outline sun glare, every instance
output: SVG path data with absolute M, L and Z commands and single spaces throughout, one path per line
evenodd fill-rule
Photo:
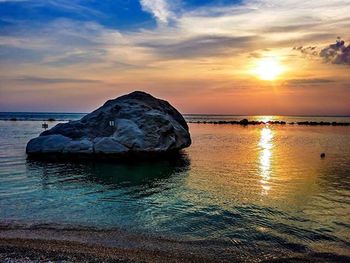
M 277 58 L 270 57 L 266 57 L 259 60 L 257 63 L 253 73 L 262 80 L 271 81 L 276 80 L 279 76 L 284 70 L 282 66 Z

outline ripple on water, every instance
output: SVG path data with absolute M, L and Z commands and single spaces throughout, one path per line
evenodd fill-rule
M 184 160 L 173 160 L 167 163 L 117 164 L 35 162 L 27 160 L 24 153 L 26 142 L 40 131 L 36 123 L 18 123 L 14 126 L 0 121 L 0 129 L 5 135 L 0 138 L 0 142 L 4 147 L 0 149 L 0 220 L 22 220 L 31 222 L 82 225 L 106 228 L 114 227 L 151 233 L 193 242 L 211 242 L 211 248 L 238 249 L 243 256 L 256 253 L 258 260 L 274 258 L 278 254 L 322 252 L 350 254 L 349 247 L 350 175 L 350 133 L 328 127 L 250 127 L 202 125 L 190 125 L 194 145 L 185 151 Z M 321 161 L 318 154 L 327 148 L 327 158 Z

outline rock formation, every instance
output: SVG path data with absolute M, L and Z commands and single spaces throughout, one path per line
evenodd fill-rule
M 187 123 L 179 112 L 166 101 L 158 99 L 144 92 L 136 91 L 134 92 L 108 101 L 101 107 L 79 120 L 66 123 L 61 123 L 49 130 L 42 132 L 40 136 L 33 139 L 28 142 L 26 150 L 29 157 L 34 156 L 41 156 L 46 157 L 50 155 L 57 156 L 102 156 L 106 157 L 113 156 L 144 155 L 143 156 L 160 154 L 164 153 L 175 152 L 190 145 L 191 140 Z

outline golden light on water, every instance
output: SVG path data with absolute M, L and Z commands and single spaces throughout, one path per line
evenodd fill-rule
M 254 68 L 252 73 L 256 76 L 260 78 L 262 80 L 271 81 L 275 80 L 285 71 L 284 67 L 277 58 L 273 57 L 266 57 L 259 60 L 258 60 Z
M 263 122 L 266 123 L 269 121 L 272 121 L 276 119 L 276 117 L 274 116 L 262 116 L 258 117 L 258 120 Z
M 273 146 L 272 141 L 273 137 L 273 133 L 269 127 L 264 127 L 261 131 L 259 145 L 261 149 L 260 154 L 260 165 L 259 165 L 261 177 L 261 182 L 263 190 L 263 194 L 265 195 L 267 194 L 270 187 L 269 183 L 271 170 L 271 162 L 272 152 L 271 150 Z

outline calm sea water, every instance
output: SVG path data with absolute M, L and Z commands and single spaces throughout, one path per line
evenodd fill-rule
M 190 124 L 193 145 L 184 151 L 182 157 L 176 160 L 147 163 L 121 164 L 105 163 L 57 163 L 30 161 L 26 159 L 25 146 L 29 139 L 36 136 L 42 131 L 39 121 L 22 121 L 0 121 L 0 222 L 26 222 L 32 224 L 48 223 L 91 226 L 101 228 L 118 228 L 191 241 L 201 240 L 212 241 L 239 247 L 241 252 L 263 255 L 274 249 L 281 251 L 296 253 L 323 252 L 350 256 L 350 127 L 312 127 L 288 125 L 284 126 L 254 126 Z M 319 158 L 321 151 L 326 153 L 326 159 Z M 350 122 L 349 118 L 342 117 L 341 121 Z M 59 122 L 50 122 L 51 127 Z
M 239 121 L 246 118 L 252 121 L 265 121 L 272 120 L 276 121 L 297 122 L 301 121 L 330 122 L 350 122 L 350 116 L 262 116 L 232 115 L 216 115 L 184 114 L 185 120 L 194 122 L 199 121 Z M 39 113 L 35 112 L 0 112 L 0 120 L 8 120 L 15 119 L 19 121 L 27 120 L 30 121 L 46 121 L 50 119 L 54 119 L 56 121 L 62 121 L 77 120 L 83 117 L 87 113 L 49 113 L 43 112 Z

